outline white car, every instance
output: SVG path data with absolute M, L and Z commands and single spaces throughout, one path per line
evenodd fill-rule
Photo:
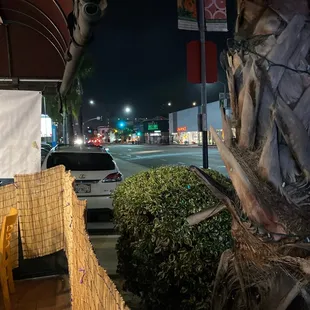
M 66 170 L 70 170 L 75 179 L 75 191 L 80 199 L 87 199 L 87 228 L 91 230 L 96 229 L 113 228 L 113 223 L 107 224 L 112 216 L 112 200 L 111 196 L 113 192 L 123 179 L 123 177 L 111 155 L 104 149 L 81 147 L 76 147 L 62 146 L 52 150 L 45 159 L 42 166 L 42 170 L 50 168 L 59 165 L 64 165 Z M 104 221 L 106 224 L 102 225 Z

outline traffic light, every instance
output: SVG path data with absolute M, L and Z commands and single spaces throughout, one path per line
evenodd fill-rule
M 119 121 L 118 124 L 118 128 L 122 129 L 125 128 L 125 124 L 126 125 L 124 121 Z
M 141 132 L 139 130 L 137 133 L 137 136 L 141 136 Z

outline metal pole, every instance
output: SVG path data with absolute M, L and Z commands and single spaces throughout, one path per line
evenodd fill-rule
M 94 120 L 98 120 L 99 122 L 100 119 L 98 115 L 97 117 L 86 120 L 83 124 L 85 124 L 89 122 Z
M 203 144 L 202 148 L 203 154 L 203 168 L 209 168 L 208 159 L 208 142 L 207 119 L 207 100 L 206 77 L 206 56 L 205 45 L 206 37 L 205 30 L 205 24 L 204 0 L 199 0 L 199 27 L 200 35 L 201 55 L 200 60 L 201 58 L 201 112 L 203 116 L 202 118 L 203 122 L 202 127 L 203 131 L 202 132 L 202 140 Z
M 43 102 L 44 110 L 45 120 L 46 120 L 47 114 L 46 103 L 46 99 L 44 95 L 43 98 Z M 47 130 L 46 121 L 45 123 L 45 136 L 44 140 L 46 144 L 47 142 Z
M 66 111 L 65 113 L 64 123 L 65 125 L 65 131 L 64 142 L 65 144 L 69 144 L 68 137 L 68 121 L 67 123 L 68 116 Z
M 82 122 L 82 129 L 81 127 L 82 133 L 82 138 L 84 143 L 86 143 L 86 139 L 85 128 L 84 130 L 85 126 L 85 124 L 86 123 Z
M 67 112 L 63 111 L 63 143 L 66 144 L 67 144 L 67 124 L 66 117 L 66 113 Z
M 78 123 L 80 134 L 84 140 L 84 131 L 83 127 L 84 129 L 83 118 L 83 100 L 82 103 L 80 107 L 80 111 L 78 119 Z

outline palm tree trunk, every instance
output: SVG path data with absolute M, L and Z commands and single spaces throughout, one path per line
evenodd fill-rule
M 309 5 L 307 0 L 294 1 L 288 0 L 238 0 L 238 14 L 235 37 L 228 44 L 228 50 L 221 57 L 222 65 L 226 71 L 231 98 L 232 120 L 228 118 L 222 109 L 224 137 L 232 137 L 232 125 L 235 129 L 236 139 L 223 142 L 211 127 L 212 133 L 235 189 L 238 199 L 232 200 L 226 197 L 222 203 L 234 207 L 232 233 L 236 242 L 233 254 L 225 263 L 226 272 L 217 272 L 222 278 L 216 280 L 214 309 L 284 309 L 281 299 L 286 293 L 278 287 L 286 288 L 286 292 L 294 291 L 295 296 L 308 289 L 305 279 L 310 270 L 308 246 L 304 241 L 310 234 L 310 192 L 308 184 L 310 176 L 310 59 L 309 55 L 310 41 Z M 212 191 L 212 180 L 207 183 Z
M 81 104 L 80 111 L 78 119 L 79 129 L 79 134 L 82 138 L 84 136 L 83 127 L 83 101 Z
M 68 101 L 67 104 L 67 122 L 68 140 L 70 141 L 68 141 L 70 145 L 73 145 L 74 141 L 74 119 L 72 111 L 72 105 L 70 101 Z
M 68 116 L 68 131 L 69 143 L 71 146 L 74 142 L 74 136 L 75 138 L 74 131 L 74 119 L 72 113 L 69 113 Z
M 310 218 L 304 222 L 299 221 L 310 206 L 309 191 L 307 187 L 300 187 L 304 182 L 308 182 L 310 175 L 310 141 L 309 137 L 310 111 L 309 99 L 310 87 L 309 55 L 310 43 L 309 9 L 307 0 L 301 0 L 296 4 L 289 0 L 271 0 L 267 6 L 265 0 L 238 0 L 239 15 L 237 20 L 235 40 L 230 43 L 228 52 L 221 58 L 226 71 L 230 89 L 233 120 L 237 135 L 235 144 L 227 140 L 225 146 L 214 132 L 214 137 L 218 142 L 218 146 L 240 200 L 243 209 L 253 221 L 263 226 L 277 239 L 277 234 L 284 234 L 306 235 L 310 234 Z M 227 117 L 223 117 L 223 128 L 226 132 L 225 137 L 231 137 L 231 126 Z M 270 189 L 276 196 L 265 196 Z M 305 205 L 303 209 L 296 211 L 300 205 Z

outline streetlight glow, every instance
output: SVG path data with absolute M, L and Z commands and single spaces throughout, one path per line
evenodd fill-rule
M 196 102 L 193 102 L 192 105 L 195 106 L 196 106 Z
M 168 106 L 171 106 L 173 104 L 170 102 L 168 102 Z
M 89 103 L 92 105 L 94 105 L 95 101 L 94 103 L 94 100 L 90 100 Z
M 125 111 L 126 113 L 130 113 L 131 112 L 131 108 L 129 107 L 125 107 Z

